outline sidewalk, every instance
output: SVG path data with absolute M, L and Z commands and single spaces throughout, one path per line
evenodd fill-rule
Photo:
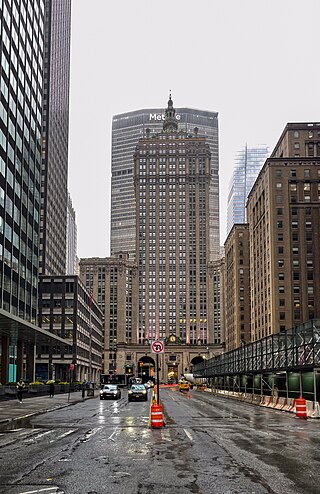
M 21 405 L 18 400 L 14 398 L 7 400 L 0 400 L 0 430 L 13 425 L 20 420 L 40 414 L 61 408 L 81 402 L 82 402 L 82 392 L 80 391 L 70 393 L 70 397 L 67 393 L 56 394 L 52 399 L 48 396 L 38 396 L 23 399 Z M 85 396 L 85 400 L 93 398 Z M 96 391 L 94 396 L 98 396 L 98 391 Z

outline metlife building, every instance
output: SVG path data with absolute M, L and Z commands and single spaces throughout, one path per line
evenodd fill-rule
M 163 109 L 142 109 L 113 116 L 112 129 L 112 168 L 111 191 L 111 256 L 123 250 L 128 252 L 131 259 L 135 259 L 135 241 L 136 229 L 135 198 L 133 178 L 133 156 L 138 140 L 146 135 L 146 129 L 150 129 L 151 133 L 161 132 L 165 116 Z M 176 118 L 178 122 L 179 130 L 192 133 L 195 127 L 199 128 L 198 134 L 206 137 L 211 150 L 211 163 L 210 196 L 209 202 L 210 206 L 210 244 L 211 260 L 219 259 L 219 162 L 218 139 L 218 113 L 187 108 L 176 108 Z

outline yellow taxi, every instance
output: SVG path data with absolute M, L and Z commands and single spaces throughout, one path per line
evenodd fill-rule
M 188 381 L 184 380 L 180 380 L 179 383 L 179 391 L 189 391 L 190 387 L 190 385 Z

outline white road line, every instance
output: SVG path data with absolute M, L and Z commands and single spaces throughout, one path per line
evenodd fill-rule
M 30 491 L 26 491 L 19 493 L 22 494 L 33 494 L 43 492 L 47 492 L 52 491 L 50 492 L 57 491 L 57 487 L 47 487 L 49 488 L 44 488 L 36 490 Z
M 73 433 L 74 431 L 75 430 L 70 430 L 62 434 L 55 439 L 51 440 L 50 443 L 55 442 L 55 441 L 63 438 Z
M 95 429 L 94 427 L 91 431 L 90 429 L 90 432 L 87 434 L 91 436 L 95 434 L 102 429 L 100 428 L 102 427 L 97 427 Z
M 106 439 L 109 440 L 110 439 L 111 440 L 115 442 L 115 441 L 112 436 L 117 433 L 117 430 L 116 430 Z
M 38 439 L 49 434 L 51 434 L 55 431 L 45 431 L 47 432 L 40 433 L 32 437 L 33 440 Z
M 185 429 L 183 429 L 185 433 L 190 440 L 190 441 L 194 441 L 193 440 L 191 433 Z

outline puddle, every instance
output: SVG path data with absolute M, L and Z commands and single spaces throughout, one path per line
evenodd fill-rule
M 39 428 L 39 426 L 35 426 L 35 425 L 30 423 L 30 418 L 26 417 L 28 418 L 17 419 L 19 420 L 14 420 L 0 424 L 0 432 L 15 432 L 19 430 L 28 428 L 29 429 Z

